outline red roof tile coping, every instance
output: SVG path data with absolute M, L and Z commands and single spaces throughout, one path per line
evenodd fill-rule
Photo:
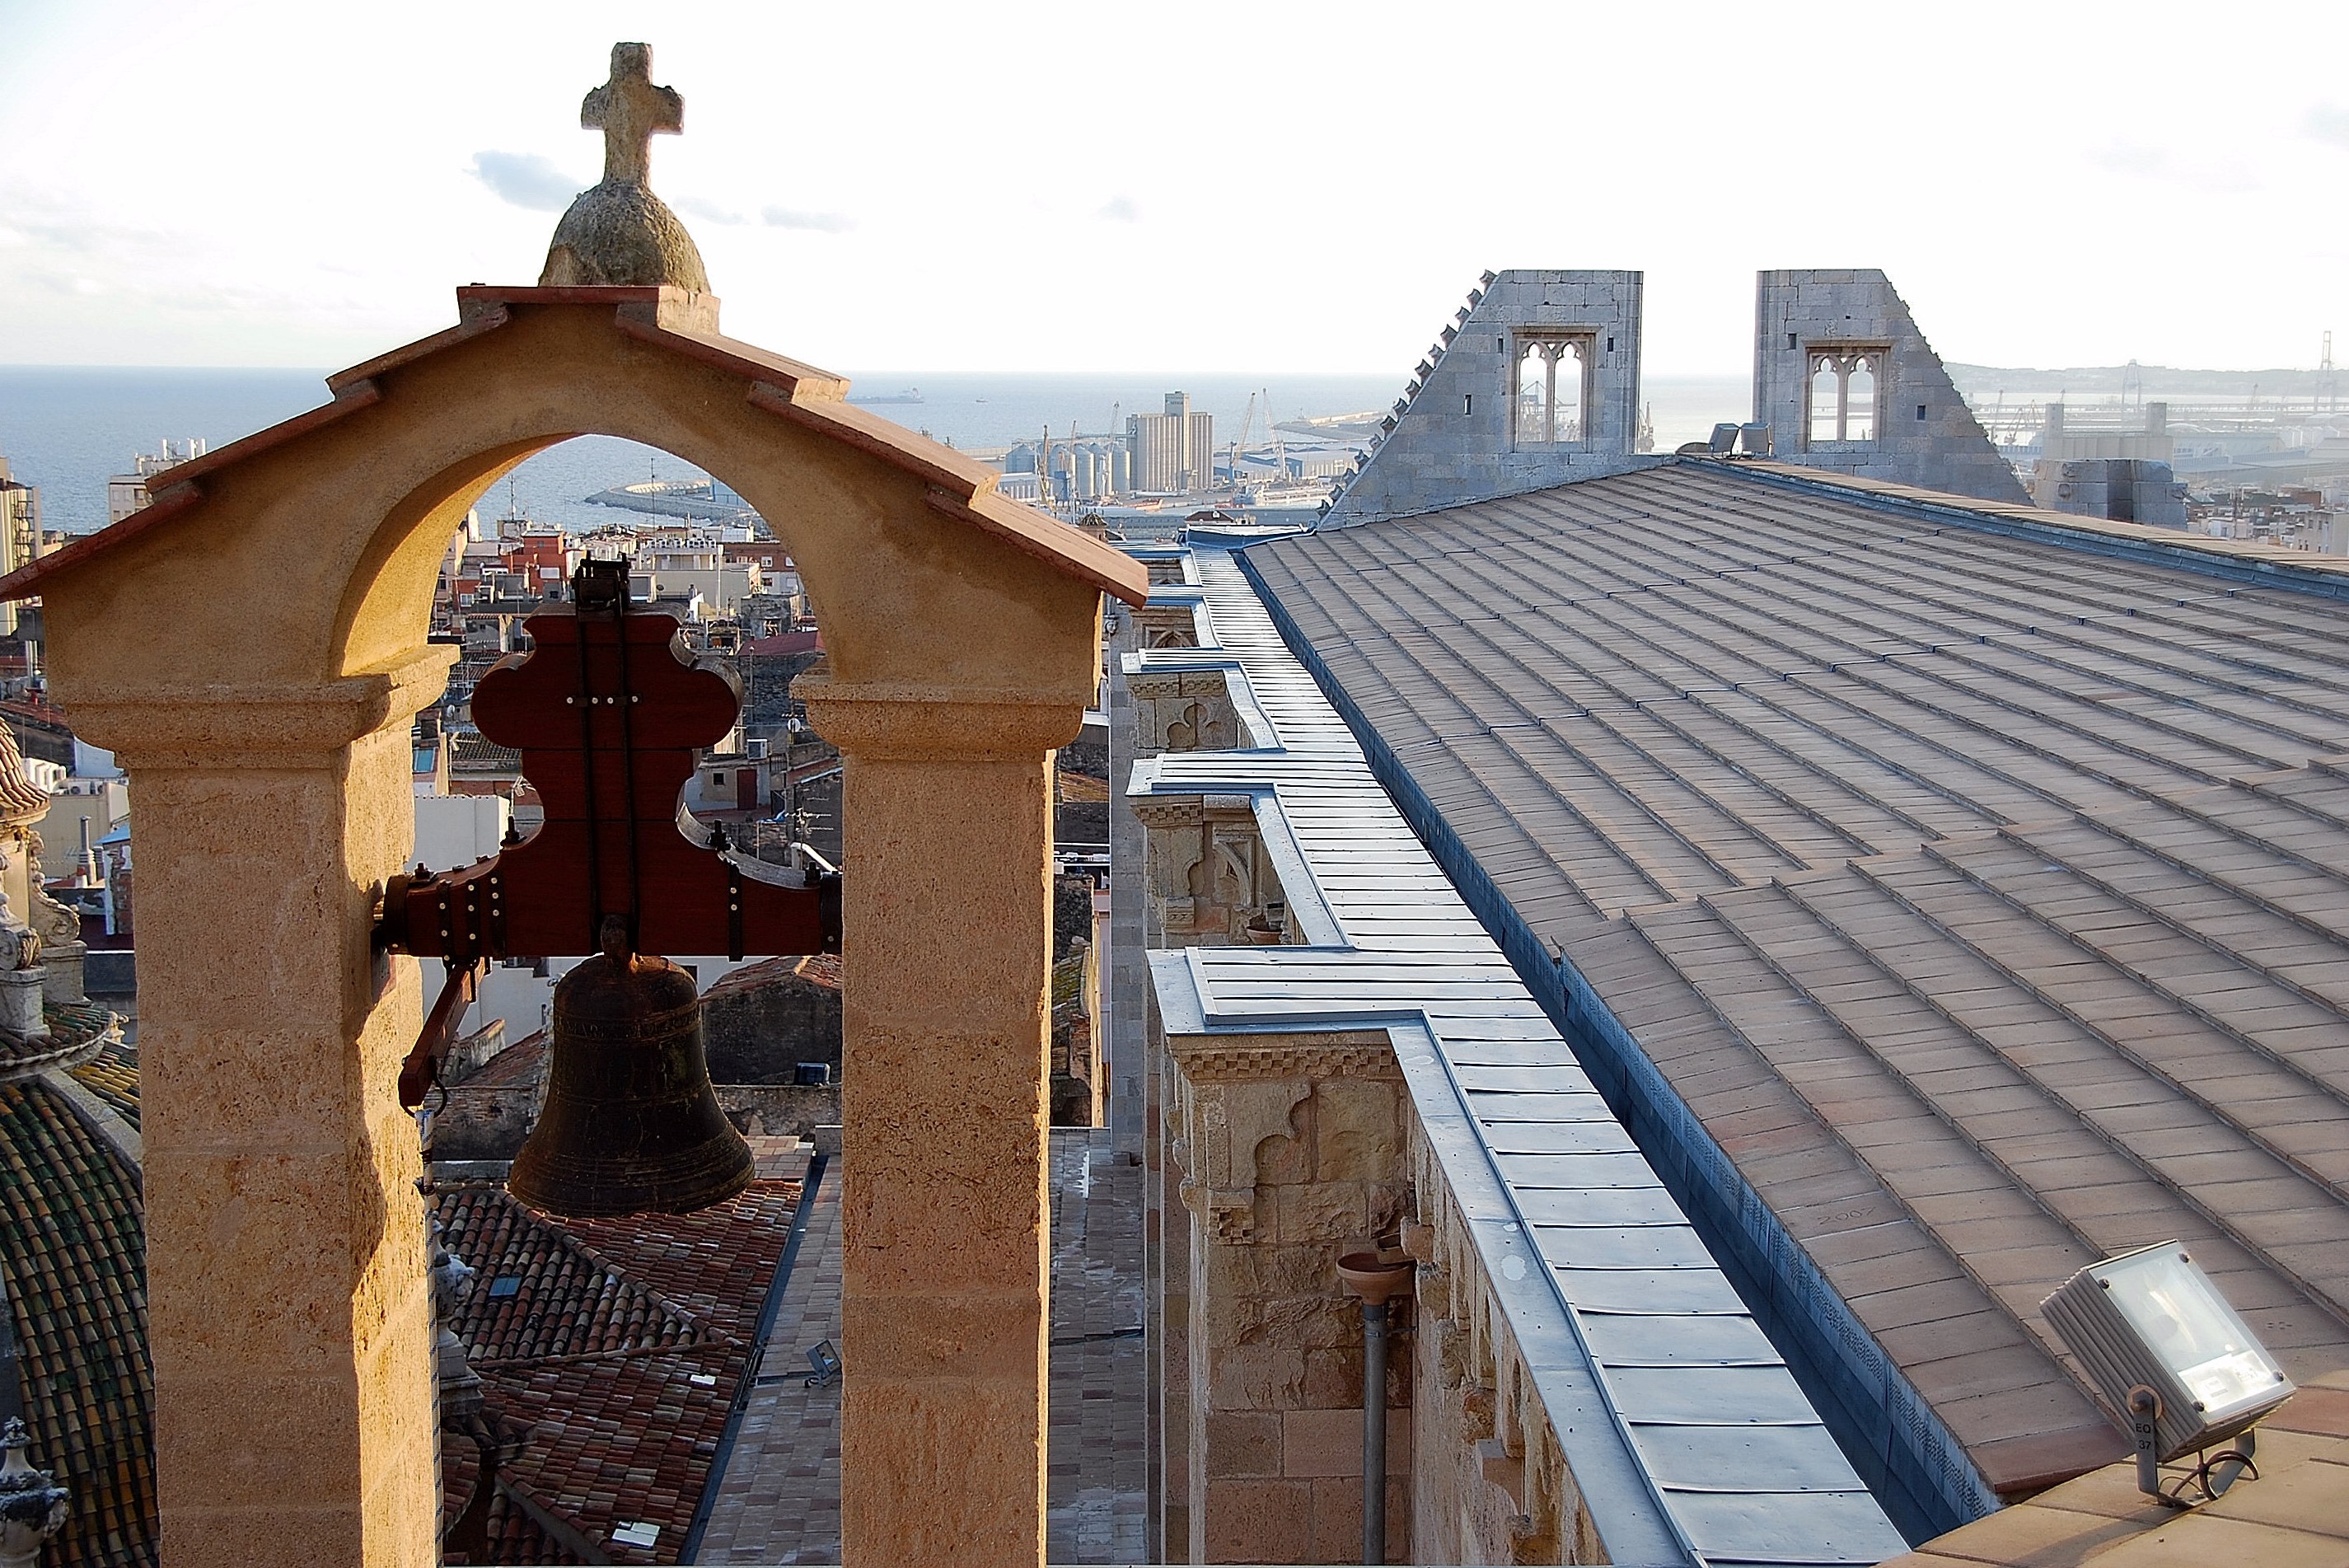
M 744 379 L 750 403 L 889 463 L 927 483 L 929 507 L 978 528 L 1131 605 L 1142 605 L 1148 594 L 1146 570 L 1138 560 L 1050 514 L 999 495 L 994 472 L 951 450 L 846 401 L 847 379 L 715 332 L 717 300 L 671 288 L 483 286 L 459 288 L 460 321 L 456 326 L 327 378 L 335 400 L 177 467 L 149 506 L 0 578 L 0 600 L 27 597 L 52 576 L 168 523 L 202 504 L 203 478 L 380 401 L 381 378 L 507 324 L 514 308 L 610 306 L 620 333 Z

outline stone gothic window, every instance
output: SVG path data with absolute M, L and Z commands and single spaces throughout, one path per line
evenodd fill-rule
M 1584 335 L 1546 335 L 1519 337 L 1512 362 L 1512 442 L 1517 449 L 1575 443 L 1583 441 L 1592 355 L 1590 338 Z
M 1875 441 L 1886 349 L 1877 347 L 1814 348 L 1809 352 L 1807 440 L 1810 445 Z

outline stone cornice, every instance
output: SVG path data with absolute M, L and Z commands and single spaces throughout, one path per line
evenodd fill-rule
M 1319 1033 L 1195 1035 L 1169 1034 L 1167 1047 L 1186 1077 L 1196 1084 L 1276 1079 L 1342 1077 L 1400 1081 L 1402 1075 L 1392 1044 L 1384 1030 L 1348 1030 Z

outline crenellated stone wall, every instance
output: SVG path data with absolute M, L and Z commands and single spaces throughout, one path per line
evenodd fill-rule
M 1146 831 L 1146 863 L 1151 912 L 1148 935 L 1154 947 L 1205 945 L 1279 945 L 1290 940 L 1287 897 L 1262 839 L 1254 795 L 1240 793 L 1185 796 L 1157 794 L 1136 800 L 1133 806 Z
M 1143 649 L 1200 647 L 1194 604 L 1178 599 L 1169 603 L 1154 595 L 1153 600 L 1133 611 Z
M 1604 1549 L 1464 1211 L 1382 1030 L 1174 1036 L 1164 1043 L 1170 1066 L 1167 1161 L 1188 1235 L 1186 1276 L 1168 1291 L 1188 1408 L 1166 1469 L 1189 1532 L 1180 1561 L 1317 1563 L 1359 1560 L 1361 1522 L 1363 1343 L 1360 1304 L 1342 1292 L 1334 1267 L 1342 1253 L 1395 1246 L 1418 1265 L 1414 1292 L 1389 1307 L 1387 1543 L 1390 1562 L 1530 1563 L 1604 1562 Z

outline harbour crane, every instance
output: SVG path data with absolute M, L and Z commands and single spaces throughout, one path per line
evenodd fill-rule
M 1241 454 L 1253 426 L 1258 393 L 1251 391 L 1239 431 L 1230 448 L 1230 473 L 1232 482 L 1236 487 L 1242 483 Z M 1268 401 L 1268 419 L 1269 421 L 1269 406 Z

